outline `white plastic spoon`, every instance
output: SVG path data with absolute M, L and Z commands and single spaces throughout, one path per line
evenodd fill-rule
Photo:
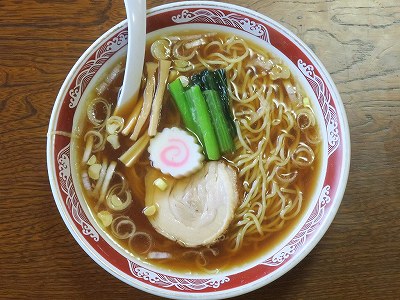
M 114 115 L 121 115 L 121 112 L 125 109 L 133 108 L 137 100 L 140 87 L 145 52 L 146 34 L 146 0 L 124 0 L 128 24 L 128 45 L 125 72 L 123 82 Z

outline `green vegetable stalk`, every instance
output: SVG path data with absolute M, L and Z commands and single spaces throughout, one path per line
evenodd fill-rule
M 221 156 L 217 138 L 214 129 L 209 111 L 207 105 L 200 88 L 198 85 L 196 85 L 189 88 L 185 93 L 186 97 L 188 101 L 195 109 L 196 118 L 198 123 L 199 128 L 202 136 L 202 142 L 205 149 L 208 159 L 213 160 L 218 160 Z

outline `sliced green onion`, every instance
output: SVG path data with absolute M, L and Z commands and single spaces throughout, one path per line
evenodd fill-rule
M 154 182 L 154 185 L 162 191 L 165 191 L 167 189 L 168 185 L 165 180 L 161 178 L 157 178 Z
M 310 107 L 310 102 L 309 98 L 305 97 L 304 99 L 303 97 L 303 106 L 306 107 Z

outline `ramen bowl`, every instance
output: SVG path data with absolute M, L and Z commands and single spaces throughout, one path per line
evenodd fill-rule
M 329 227 L 337 211 L 343 196 L 348 176 L 350 160 L 350 139 L 348 125 L 343 105 L 338 92 L 331 78 L 315 54 L 301 41 L 295 35 L 273 20 L 254 11 L 225 3 L 187 1 L 160 6 L 149 10 L 147 14 L 147 31 L 148 37 L 156 36 L 164 32 L 186 30 L 222 31 L 240 36 L 282 59 L 303 87 L 313 106 L 319 123 L 322 137 L 322 157 L 320 171 L 313 194 L 301 217 L 281 239 L 267 250 L 242 264 L 226 268 L 216 273 L 203 273 L 174 271 L 144 262 L 121 248 L 102 230 L 95 220 L 82 196 L 81 185 L 77 183 L 71 146 L 71 133 L 75 116 L 85 94 L 112 62 L 126 54 L 128 30 L 126 21 L 119 23 L 96 40 L 79 59 L 71 70 L 62 86 L 55 103 L 50 121 L 47 145 L 47 158 L 49 178 L 55 201 L 63 220 L 78 243 L 93 260 L 112 275 L 135 288 L 167 298 L 196 299 L 202 298 L 211 299 L 227 298 L 243 294 L 264 286 L 283 275 L 297 264 L 313 249 Z

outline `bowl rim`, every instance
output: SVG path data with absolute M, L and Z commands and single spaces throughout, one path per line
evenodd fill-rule
M 179 292 L 158 288 L 154 286 L 138 284 L 114 271 L 115 266 L 100 258 L 95 250 L 82 239 L 81 235 L 77 234 L 69 215 L 65 211 L 61 201 L 62 197 L 59 192 L 57 180 L 53 174 L 54 164 L 54 139 L 51 132 L 56 127 L 63 100 L 63 93 L 67 88 L 71 80 L 87 57 L 111 34 L 126 26 L 126 19 L 112 27 L 95 40 L 79 58 L 69 72 L 60 89 L 53 107 L 48 129 L 47 140 L 47 167 L 50 184 L 57 207 L 64 222 L 74 238 L 85 252 L 98 264 L 113 276 L 134 287 L 149 293 L 170 298 L 198 298 L 205 295 L 210 299 L 218 299 L 236 296 L 250 292 L 272 282 L 293 268 L 308 255 L 321 239 L 330 226 L 335 216 L 343 198 L 349 174 L 351 153 L 350 133 L 345 109 L 339 93 L 330 75 L 322 63 L 310 48 L 292 32 L 282 25 L 267 16 L 248 8 L 232 4 L 209 1 L 182 1 L 161 5 L 147 10 L 147 16 L 157 12 L 171 9 L 178 6 L 182 8 L 204 6 L 222 9 L 239 11 L 243 14 L 253 16 L 275 27 L 278 31 L 283 32 L 299 45 L 308 57 L 312 58 L 313 63 L 317 65 L 320 72 L 326 80 L 326 84 L 334 97 L 334 102 L 337 109 L 343 140 L 343 166 L 341 166 L 340 181 L 337 187 L 334 204 L 330 208 L 316 234 L 295 257 L 291 259 L 290 263 L 285 264 L 279 268 L 279 272 L 275 272 L 266 282 L 264 277 L 242 286 L 225 290 L 205 293 Z

